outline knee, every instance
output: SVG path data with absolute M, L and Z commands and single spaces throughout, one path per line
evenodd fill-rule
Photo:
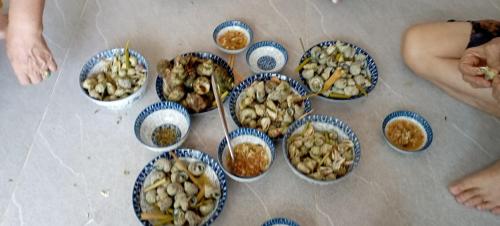
M 402 38 L 401 45 L 401 54 L 405 63 L 414 73 L 418 75 L 422 75 L 426 67 L 426 61 L 425 59 L 430 56 L 425 56 L 425 49 L 424 32 L 420 25 L 414 25 L 406 30 Z

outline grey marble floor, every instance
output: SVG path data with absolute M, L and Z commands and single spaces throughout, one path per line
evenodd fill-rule
M 320 41 L 335 39 L 347 40 L 367 49 L 377 61 L 381 78 L 376 89 L 366 100 L 345 104 L 332 104 L 315 99 L 313 105 L 317 113 L 333 115 L 349 123 L 361 141 L 363 154 L 360 166 L 349 178 L 338 184 L 329 186 L 311 185 L 296 177 L 287 166 L 278 145 L 277 161 L 267 176 L 258 182 L 245 184 L 229 181 L 228 200 L 223 212 L 214 225 L 259 225 L 270 217 L 283 216 L 291 218 L 303 225 L 500 225 L 500 218 L 457 205 L 446 189 L 447 183 L 484 167 L 500 158 L 500 139 L 496 134 L 500 124 L 499 120 L 454 100 L 429 83 L 414 76 L 403 64 L 399 53 L 400 37 L 405 28 L 417 22 L 462 19 L 499 18 L 500 2 L 496 0 L 469 1 L 465 0 L 346 0 L 336 6 L 328 0 L 271 0 L 267 1 L 227 0 L 213 1 L 191 0 L 112 1 L 108 0 L 47 0 L 44 18 L 45 35 L 61 70 L 40 86 L 19 87 L 5 55 L 5 44 L 0 42 L 0 220 L 1 226 L 26 225 L 139 225 L 131 206 L 131 191 L 136 176 L 142 167 L 156 155 L 142 147 L 133 135 L 132 126 L 136 116 L 146 106 L 157 101 L 151 78 L 146 95 L 130 109 L 114 112 L 99 108 L 81 95 L 77 77 L 86 60 L 100 50 L 123 45 L 127 40 L 148 59 L 152 69 L 162 57 L 171 58 L 183 52 L 205 50 L 221 54 L 211 41 L 211 30 L 220 22 L 233 18 L 248 21 L 255 33 L 255 40 L 275 40 L 284 44 L 290 53 L 289 63 L 283 73 L 297 78 L 293 71 L 301 55 L 300 36 L 308 47 Z M 417 156 L 405 156 L 391 151 L 382 138 L 379 127 L 385 115 L 397 109 L 408 109 L 420 112 L 430 121 L 435 132 L 435 140 L 428 153 Z M 217 144 L 223 136 L 218 126 L 218 116 L 214 113 L 193 119 L 193 130 L 184 146 L 202 150 L 214 156 Z M 250 74 L 242 56 L 236 64 L 242 74 Z

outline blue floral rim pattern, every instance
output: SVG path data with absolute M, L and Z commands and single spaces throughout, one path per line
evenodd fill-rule
M 249 60 L 252 53 L 254 51 L 262 47 L 268 47 L 266 46 L 272 47 L 276 49 L 282 53 L 284 57 L 284 63 L 279 70 L 285 66 L 288 61 L 288 54 L 286 49 L 280 44 L 276 42 L 272 41 L 262 41 L 256 43 L 249 47 L 246 53 L 246 60 L 248 65 L 250 65 Z M 263 65 L 258 64 L 258 65 L 261 70 L 270 71 L 275 69 L 276 65 L 276 60 L 271 56 L 265 56 L 261 58 L 260 57 L 259 62 L 262 58 L 267 57 L 271 58 L 274 62 L 274 65 L 268 64 L 261 64 Z M 269 61 L 265 62 L 268 63 Z
M 89 60 L 83 66 L 79 76 L 79 82 L 81 90 L 85 93 L 87 97 L 91 98 L 86 90 L 81 86 L 90 73 L 95 66 L 103 60 L 111 58 L 117 55 L 122 55 L 126 49 L 122 48 L 114 48 L 106 50 L 100 52 L 95 55 Z M 146 71 L 146 78 L 148 73 L 148 64 L 145 58 L 139 53 L 133 49 L 129 49 L 129 54 L 137 58 L 138 64 L 143 65 Z M 113 102 L 111 101 L 105 101 L 108 102 Z M 95 99 L 94 99 L 96 101 L 100 101 Z M 122 99 L 118 99 L 117 101 Z
M 272 219 L 267 221 L 261 226 L 273 226 L 278 225 L 295 226 L 300 226 L 299 224 L 292 220 L 285 218 L 274 218 Z
M 218 180 L 221 190 L 221 195 L 219 199 L 218 204 L 216 208 L 210 217 L 202 226 L 207 226 L 213 223 L 222 211 L 226 201 L 227 197 L 227 184 L 224 172 L 218 162 L 205 153 L 197 150 L 187 149 L 176 149 L 174 151 L 178 158 L 191 158 L 199 160 L 204 163 L 208 166 L 213 169 L 217 176 Z M 169 152 L 164 152 L 152 160 L 142 169 L 135 182 L 132 195 L 132 202 L 135 214 L 141 223 L 146 226 L 154 226 L 147 221 L 141 221 L 140 218 L 141 211 L 140 200 L 140 194 L 144 184 L 146 177 L 151 173 L 154 168 L 154 164 L 158 159 L 162 158 L 173 159 Z
M 390 113 L 384 120 L 382 124 L 382 131 L 384 135 L 385 138 L 386 136 L 385 130 L 388 123 L 392 120 L 396 118 L 408 118 L 412 119 L 416 121 L 423 127 L 427 137 L 426 142 L 422 148 L 421 148 L 417 151 L 416 152 L 421 152 L 425 150 L 432 144 L 433 138 L 433 132 L 430 124 L 424 117 L 419 114 L 415 112 L 407 111 L 397 111 Z M 407 153 L 414 153 L 414 152 L 402 151 L 400 152 Z
M 286 133 L 282 142 L 283 152 L 285 158 L 288 164 L 296 173 L 301 175 L 317 183 L 323 184 L 327 184 L 339 181 L 346 177 L 356 168 L 360 161 L 361 155 L 361 146 L 359 140 L 357 136 L 354 132 L 348 125 L 348 124 L 332 116 L 324 115 L 308 115 L 302 119 L 294 122 L 289 127 Z M 308 177 L 300 172 L 292 165 L 288 156 L 288 151 L 287 142 L 289 137 L 299 128 L 309 122 L 315 122 L 324 123 L 335 126 L 346 135 L 348 139 L 352 141 L 354 145 L 353 151 L 354 157 L 353 163 L 344 176 L 330 181 L 322 181 L 313 179 Z
M 143 143 L 142 139 L 140 137 L 140 129 L 142 124 L 147 117 L 153 113 L 157 111 L 167 109 L 171 109 L 175 110 L 179 112 L 187 119 L 188 123 L 189 126 L 191 122 L 190 116 L 186 108 L 185 108 L 181 105 L 177 103 L 169 101 L 164 101 L 166 102 L 158 102 L 151 105 L 147 107 L 140 113 L 136 119 L 134 126 L 134 131 L 137 138 L 142 143 Z M 189 134 L 189 130 L 184 136 L 179 138 L 178 140 L 182 140 L 183 138 Z
M 241 21 L 237 20 L 228 20 L 230 21 L 226 21 L 220 24 L 214 29 L 213 35 L 213 39 L 217 44 L 217 37 L 221 30 L 228 27 L 234 27 L 234 26 L 243 28 L 245 30 L 249 33 L 250 37 L 249 44 L 253 38 L 253 32 L 249 25 Z
M 250 128 L 239 128 L 229 133 L 229 137 L 231 140 L 239 136 L 246 135 L 250 135 L 258 138 L 262 140 L 266 143 L 269 148 L 272 157 L 270 163 L 269 162 L 269 167 L 271 166 L 275 159 L 276 153 L 274 144 L 270 137 L 265 134 L 262 132 L 256 129 Z M 225 156 L 222 156 L 227 145 L 227 141 L 224 137 L 220 143 L 218 149 L 218 159 L 219 159 L 221 163 L 224 157 Z M 234 176 L 240 178 L 253 178 L 251 177 L 245 177 L 239 176 L 232 174 Z
M 227 71 L 229 77 L 233 78 L 233 83 L 234 81 L 234 76 L 232 70 L 226 62 L 225 60 L 218 56 L 212 53 L 208 52 L 189 52 L 191 53 L 187 53 L 180 55 L 183 56 L 194 56 L 203 59 L 211 59 L 212 61 L 220 66 Z M 162 101 L 168 101 L 168 100 L 163 94 L 163 79 L 161 74 L 158 74 L 156 79 L 156 83 L 155 87 L 158 98 Z M 205 113 L 215 109 L 217 108 L 210 108 L 212 109 L 207 109 L 206 111 L 195 113 L 197 112 L 188 112 L 192 115 L 197 115 Z M 227 99 L 226 97 L 223 101 L 223 104 Z M 228 91 L 231 92 L 231 90 Z
M 312 48 L 317 47 L 326 47 L 334 45 L 338 42 L 341 42 L 347 44 L 355 49 L 355 55 L 360 53 L 366 56 L 366 61 L 368 69 L 371 74 L 371 86 L 365 89 L 368 94 L 376 87 L 378 80 L 379 76 L 377 66 L 373 58 L 369 55 L 367 51 L 362 48 L 348 42 L 336 40 L 334 41 L 325 41 L 320 43 L 313 46 L 304 53 L 300 60 L 301 64 L 306 58 L 310 57 Z M 340 99 L 328 97 L 321 95 L 317 95 L 320 97 L 329 100 L 333 100 L 342 102 L 343 101 L 347 101 L 363 97 L 363 94 L 360 93 L 359 95 L 344 99 Z M 305 78 L 304 79 L 299 71 L 299 76 L 304 84 L 308 84 Z
M 236 104 L 237 100 L 241 93 L 255 81 L 265 81 L 269 80 L 274 77 L 280 79 L 278 80 L 287 81 L 290 85 L 299 95 L 304 96 L 308 93 L 307 88 L 306 88 L 295 80 L 287 76 L 277 73 L 262 73 L 260 74 L 256 74 L 247 78 L 243 81 L 231 92 L 229 100 L 230 114 L 233 120 L 238 127 L 243 127 L 239 121 L 236 115 Z M 304 107 L 305 113 L 311 112 L 312 108 L 311 100 L 307 99 L 304 102 Z

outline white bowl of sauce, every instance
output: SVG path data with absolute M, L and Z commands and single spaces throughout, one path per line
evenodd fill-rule
M 425 151 L 431 145 L 433 138 L 433 132 L 429 122 L 423 117 L 417 113 L 409 111 L 397 111 L 388 115 L 384 120 L 382 124 L 382 130 L 385 139 L 390 147 L 398 152 L 406 154 L 411 153 L 417 153 Z
M 241 21 L 237 20 L 230 20 L 222 23 L 217 26 L 214 30 L 213 35 L 213 39 L 219 49 L 224 52 L 228 54 L 237 54 L 243 52 L 249 46 L 252 41 L 253 37 L 253 33 L 250 27 L 245 23 Z

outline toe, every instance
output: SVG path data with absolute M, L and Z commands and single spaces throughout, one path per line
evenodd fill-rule
M 477 189 L 470 189 L 465 191 L 464 191 L 460 193 L 455 196 L 456 200 L 461 203 L 465 203 L 466 201 L 479 194 L 479 190 Z
M 492 213 L 498 215 L 500 215 L 500 206 L 498 206 L 492 209 L 491 210 Z
M 483 203 L 482 203 L 476 206 L 477 209 L 480 210 L 490 210 L 497 206 L 497 205 L 491 202 L 485 202 Z
M 473 188 L 473 185 L 466 180 L 463 180 L 456 182 L 449 186 L 449 192 L 456 196 L 461 193 L 469 189 Z
M 482 196 L 477 195 L 473 197 L 472 197 L 464 202 L 462 203 L 466 206 L 469 207 L 474 207 L 484 202 L 484 200 Z

